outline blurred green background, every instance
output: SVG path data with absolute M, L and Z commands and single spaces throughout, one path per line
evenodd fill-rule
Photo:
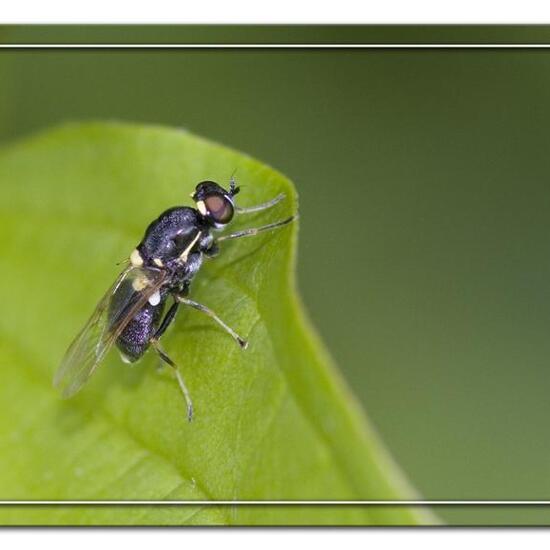
M 434 499 L 550 499 L 550 153 L 550 50 L 388 50 L 219 50 L 46 51 L 4 50 L 0 52 L 0 138 L 3 143 L 66 120 L 110 119 L 180 126 L 250 154 L 276 167 L 294 181 L 302 198 L 298 281 L 309 314 L 343 373 L 401 466 L 424 497 Z M 136 28 L 62 29 L 0 28 L 3 41 L 213 41 L 421 41 L 550 41 L 549 27 L 485 29 L 481 28 L 277 28 Z M 550 509 L 445 508 L 436 510 L 444 520 L 461 523 L 550 521 Z M 188 200 L 174 189 L 174 202 Z

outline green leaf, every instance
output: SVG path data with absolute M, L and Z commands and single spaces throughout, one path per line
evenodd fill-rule
M 304 316 L 294 286 L 297 224 L 252 238 L 223 243 L 222 254 L 206 263 L 192 286 L 191 297 L 212 307 L 222 318 L 251 341 L 248 351 L 241 351 L 231 338 L 198 311 L 182 311 L 162 342 L 181 368 L 195 403 L 195 421 L 187 423 L 183 399 L 171 372 L 158 371 L 159 361 L 151 352 L 137 366 L 127 367 L 113 351 L 79 395 L 63 402 L 50 383 L 64 350 L 119 271 L 116 263 L 126 258 L 139 241 L 147 224 L 167 207 L 187 203 L 196 182 L 207 178 L 226 183 L 235 170 L 242 191 L 238 198 L 242 206 L 257 204 L 284 192 L 287 200 L 266 212 L 240 216 L 232 227 L 254 226 L 288 216 L 298 208 L 295 190 L 285 177 L 253 159 L 180 130 L 115 124 L 66 125 L 4 149 L 0 154 L 2 304 L 0 323 L 0 497 L 4 499 L 93 500 L 274 500 L 399 499 L 413 496 L 339 377 Z M 435 521 L 429 513 L 401 506 L 158 506 L 7 506 L 0 508 L 1 524 L 271 524 L 284 523 L 410 524 Z

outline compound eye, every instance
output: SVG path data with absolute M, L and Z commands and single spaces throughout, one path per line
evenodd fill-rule
M 230 200 L 222 195 L 218 194 L 212 194 L 205 199 L 204 202 L 207 210 L 214 221 L 219 224 L 226 224 L 230 222 L 234 213 L 234 209 Z

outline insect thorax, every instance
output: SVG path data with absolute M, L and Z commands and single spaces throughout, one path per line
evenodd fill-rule
M 143 264 L 161 269 L 167 269 L 170 273 L 170 279 L 167 286 L 174 290 L 187 286 L 198 271 L 202 263 L 202 251 L 208 248 L 214 240 L 210 234 L 210 227 L 204 222 L 204 218 L 197 210 L 187 207 L 176 207 L 165 211 L 149 225 L 142 240 L 131 258 L 133 264 Z

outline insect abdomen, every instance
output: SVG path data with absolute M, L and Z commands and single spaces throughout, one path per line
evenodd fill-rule
M 163 313 L 165 300 L 161 299 L 154 305 L 147 301 L 126 325 L 116 340 L 116 344 L 126 360 L 133 363 L 140 358 L 148 348 L 151 337 L 155 334 Z M 111 299 L 109 318 L 111 324 L 124 317 L 126 313 L 130 311 L 139 296 L 139 292 L 134 289 L 131 281 L 125 280 L 113 295 Z
M 164 307 L 164 300 L 157 305 L 153 306 L 147 303 L 126 326 L 119 336 L 116 342 L 117 346 L 124 356 L 130 362 L 135 362 L 144 354 L 148 347 L 151 339 L 154 335 L 159 325 L 162 315 Z

